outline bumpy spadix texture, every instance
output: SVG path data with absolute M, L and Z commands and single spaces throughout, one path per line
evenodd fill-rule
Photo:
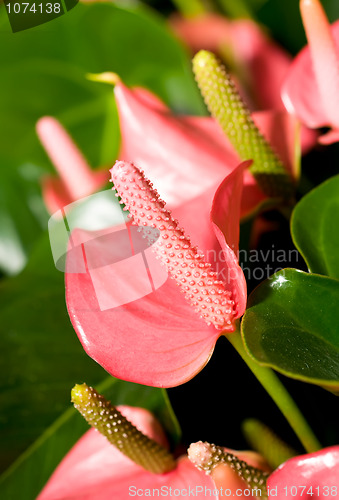
M 200 441 L 196 443 L 191 444 L 188 450 L 188 455 L 190 460 L 198 469 L 210 474 L 215 467 L 221 464 L 226 464 L 233 470 L 245 481 L 251 489 L 261 489 L 261 498 L 267 498 L 266 487 L 267 473 L 249 465 L 245 462 L 239 459 L 234 455 L 226 451 L 222 448 L 210 443 Z
M 185 455 L 178 458 L 174 469 L 164 474 L 154 474 L 145 470 L 120 452 L 117 447 L 111 445 L 108 440 L 92 427 L 79 440 L 63 459 L 38 497 L 38 500 L 130 500 L 132 494 L 129 487 L 133 486 L 144 491 L 164 488 L 168 490 L 186 490 L 192 489 L 195 493 L 197 485 L 201 488 L 194 498 L 206 500 L 204 488 L 214 489 L 213 479 L 195 468 Z M 139 429 L 149 437 L 166 446 L 167 442 L 164 432 L 159 423 L 151 413 L 143 408 L 120 406 L 119 410 Z M 175 497 L 181 499 L 188 499 L 186 494 Z
M 113 406 L 101 395 L 94 389 L 84 384 L 81 385 L 76 385 L 72 390 L 72 401 L 75 407 L 82 415 L 91 426 L 95 428 L 108 439 L 111 444 L 115 446 L 135 463 L 147 470 L 156 474 L 162 474 L 174 469 L 177 464 L 171 454 L 163 447 L 140 431 L 120 413 L 118 409 Z
M 193 68 L 198 85 L 211 114 L 218 122 L 242 160 L 252 159 L 254 162 L 250 170 L 255 177 L 259 185 L 267 196 L 275 197 L 290 198 L 293 192 L 293 186 L 291 178 L 280 160 L 254 123 L 249 110 L 244 103 L 235 87 L 233 80 L 224 67 L 213 54 L 207 51 L 201 51 L 193 58 Z
M 113 376 L 136 383 L 160 387 L 174 387 L 190 380 L 206 365 L 221 333 L 234 331 L 236 327 L 235 320 L 243 315 L 246 307 L 247 294 L 245 277 L 237 259 L 240 209 L 244 172 L 251 162 L 244 162 L 236 167 L 221 183 L 217 189 L 211 187 L 204 193 L 174 208 L 173 212 L 206 255 L 206 260 L 211 262 L 234 302 L 234 314 L 225 318 L 220 314 L 225 326 L 220 330 L 202 320 L 166 270 L 147 243 L 142 251 L 136 250 L 135 241 L 139 244 L 142 240 L 129 224 L 108 235 L 81 231 L 73 231 L 73 240 L 83 243 L 84 252 L 77 252 L 74 261 L 83 265 L 86 256 L 87 272 L 66 272 L 66 299 L 70 318 L 86 352 Z M 212 299 L 226 296 L 221 286 L 221 294 L 211 293 L 211 302 L 207 302 L 208 306 L 217 307 Z M 189 265 L 197 263 L 183 260 L 179 271 L 191 272 Z M 205 284 L 200 290 L 203 300 L 210 285 Z M 186 193 L 180 183 L 175 182 L 176 191 Z M 138 204 L 148 205 L 143 198 L 147 195 L 144 190 Z M 197 267 L 198 271 L 211 270 L 202 263 L 203 267 Z M 158 233 L 159 241 L 167 241 L 160 237 L 161 230 L 152 230 Z M 150 214 L 154 216 L 158 212 L 151 209 Z M 220 290 L 216 284 L 211 290 Z M 102 296 L 106 302 L 101 308 Z M 145 231 L 152 231 L 147 225 Z
M 225 289 L 224 283 L 216 279 L 218 275 L 210 269 L 212 264 L 205 262 L 203 255 L 191 243 L 190 239 L 178 225 L 178 221 L 173 218 L 170 211 L 164 208 L 165 204 L 159 197 L 157 192 L 139 169 L 130 163 L 121 161 L 116 163 L 111 172 L 115 189 L 128 210 L 133 217 L 136 225 L 157 228 L 160 232 L 160 238 L 153 244 L 152 248 L 163 262 L 171 275 L 185 294 L 186 299 L 192 304 L 208 324 L 212 324 L 219 329 L 227 328 L 231 326 L 234 315 L 234 303 L 231 292 Z M 146 228 L 145 235 L 149 232 Z

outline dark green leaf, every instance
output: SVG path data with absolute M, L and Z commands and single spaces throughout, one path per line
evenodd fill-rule
M 339 233 L 338 229 L 339 211 L 339 176 L 335 176 L 325 182 L 303 197 L 294 210 L 291 221 L 291 230 L 293 239 L 296 246 L 304 258 L 311 272 L 326 275 L 334 278 L 339 279 Z
M 314 275 L 291 269 L 285 269 L 275 274 L 256 288 L 249 298 L 248 307 L 242 322 L 242 334 L 248 351 L 258 363 L 269 366 L 290 377 L 321 386 L 332 391 L 339 391 L 339 325 L 338 320 L 339 282 L 330 278 Z

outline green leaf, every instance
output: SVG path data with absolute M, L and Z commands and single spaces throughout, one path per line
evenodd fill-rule
M 1 179 L 0 186 L 0 225 L 1 229 L 0 250 L 0 270 L 9 275 L 18 273 L 23 268 L 26 263 L 28 255 L 32 248 L 34 242 L 40 235 L 42 231 L 42 227 L 47 221 L 47 215 L 40 199 L 39 189 L 36 184 L 36 177 L 38 170 L 32 165 L 27 164 L 20 170 L 13 169 L 5 176 Z M 0 160 L 0 171 L 3 163 Z
M 35 130 L 36 120 L 45 115 L 55 116 L 64 124 L 89 160 L 92 165 L 102 165 L 112 162 L 117 153 L 120 138 L 119 134 L 117 114 L 111 89 L 106 86 L 96 85 L 86 80 L 84 71 L 66 61 L 59 61 L 35 59 L 17 62 L 4 67 L 0 87 L 0 116 L 2 123 L 7 125 L 1 128 L 0 145 L 2 154 L 18 164 L 29 161 L 42 166 L 46 172 L 51 170 L 50 164 L 38 140 Z M 107 137 L 107 126 L 111 136 Z
M 76 337 L 67 315 L 64 296 L 63 274 L 56 270 L 53 263 L 47 234 L 34 251 L 32 259 L 23 273 L 0 284 L 1 323 L 0 346 L 1 353 L 0 366 L 1 373 L 6 374 L 1 381 L 0 403 L 2 410 L 1 418 L 0 465 L 2 469 L 10 463 L 40 435 L 66 407 L 69 401 L 69 390 L 80 377 L 87 377 L 89 383 L 94 384 L 105 378 L 105 372 L 86 355 Z M 53 398 L 49 397 L 52 391 Z
M 296 206 L 292 215 L 291 224 L 291 231 L 294 243 L 304 258 L 311 272 L 326 275 L 334 278 L 339 279 L 339 234 L 338 230 L 339 210 L 339 176 L 335 176 L 322 184 L 303 197 Z
M 30 500 L 36 497 L 60 461 L 81 436 L 89 428 L 86 422 L 79 413 L 70 407 L 66 412 L 57 419 L 46 431 L 0 478 L 0 486 L 3 498 L 20 498 L 20 500 Z M 175 418 L 164 389 L 142 386 L 110 377 L 96 387 L 99 392 L 104 394 L 114 405 L 122 404 L 147 408 L 158 416 L 165 418 L 170 427 L 166 428 L 177 442 L 180 436 L 180 429 Z
M 115 71 L 129 85 L 144 85 L 151 89 L 176 109 L 188 111 L 202 111 L 202 104 L 190 68 L 190 62 L 182 47 L 168 31 L 163 20 L 147 9 L 137 7 L 133 10 L 119 8 L 110 3 L 101 2 L 89 4 L 79 4 L 69 13 L 54 20 L 48 29 L 43 26 L 15 34 L 0 31 L 0 44 L 7 47 L 0 54 L 2 73 L 0 84 L 0 123 L 4 124 L 0 136 L 0 149 L 4 155 L 15 158 L 19 161 L 33 161 L 46 162 L 34 130 L 37 119 L 43 115 L 50 114 L 61 119 L 93 165 L 111 163 L 116 155 L 119 140 L 117 115 L 113 106 L 112 87 L 86 81 L 85 74 Z M 4 8 L 1 16 L 6 17 Z
M 52 172 L 53 168 L 37 138 L 35 127 L 37 120 L 44 115 L 56 116 L 67 129 L 93 167 L 111 166 L 118 154 L 120 139 L 118 117 L 111 86 L 86 81 L 86 73 L 116 71 L 128 85 L 143 85 L 154 91 L 176 110 L 188 112 L 203 112 L 203 106 L 190 69 L 189 57 L 167 28 L 163 19 L 149 9 L 136 5 L 129 9 L 119 8 L 111 2 L 98 2 L 89 4 L 79 4 L 67 14 L 44 25 L 12 35 L 4 6 L 0 7 L 0 46 L 7 49 L 0 51 L 1 78 L 0 83 L 0 149 L 1 153 L 0 176 L 1 191 L 7 189 L 8 195 L 0 205 L 0 221 L 5 230 L 6 255 L 4 248 L 0 247 L 0 269 L 7 274 L 16 273 L 25 265 L 32 246 L 39 234 L 34 217 L 46 222 L 46 213 L 42 203 L 38 179 L 46 172 Z M 17 168 L 21 169 L 25 178 L 29 175 L 28 162 L 36 166 L 39 175 L 34 177 L 35 196 L 34 203 L 26 203 L 33 183 L 23 182 Z M 18 190 L 12 197 L 15 186 Z M 9 204 L 8 196 L 14 200 Z
M 321 386 L 334 392 L 339 390 L 339 325 L 338 320 L 339 282 L 330 278 L 309 274 L 293 269 L 285 269 L 275 274 L 258 286 L 249 297 L 248 306 L 242 322 L 242 333 L 246 348 L 251 356 L 260 364 L 271 367 L 289 377 Z
M 89 384 L 95 386 L 107 376 L 106 372 L 86 355 L 70 323 L 65 305 L 63 275 L 55 269 L 47 236 L 46 234 L 35 250 L 29 264 L 23 273 L 0 284 L 0 313 L 1 317 L 0 334 L 0 372 L 6 375 L 1 381 L 0 390 L 1 421 L 0 442 L 0 468 L 3 469 L 16 459 L 68 406 L 70 399 L 70 391 L 74 384 L 85 381 Z M 165 424 L 174 437 L 177 431 L 173 427 L 171 418 L 164 412 Z M 129 385 L 129 391 L 135 392 L 128 401 L 134 401 L 136 389 Z

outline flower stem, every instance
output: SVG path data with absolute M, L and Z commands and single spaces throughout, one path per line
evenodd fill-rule
M 204 4 L 203 0 L 173 0 L 174 4 L 182 15 L 187 18 L 193 18 L 206 13 L 207 9 Z
M 307 422 L 294 401 L 273 370 L 269 368 L 261 366 L 251 359 L 245 349 L 241 337 L 240 332 L 237 331 L 231 334 L 227 334 L 226 337 L 237 351 L 249 368 L 271 397 L 287 420 L 307 452 L 310 453 L 321 449 L 321 446 Z
M 252 449 L 256 451 L 265 458 L 269 465 L 274 469 L 290 458 L 299 454 L 283 441 L 267 426 L 258 420 L 254 419 L 247 419 L 242 424 L 242 429 L 246 439 L 251 446 Z
M 228 0 L 219 0 L 219 4 L 220 4 L 222 9 L 226 15 L 231 17 L 232 18 L 253 18 L 253 15 L 250 8 L 249 7 L 243 0 L 238 0 L 235 2 L 231 2 Z

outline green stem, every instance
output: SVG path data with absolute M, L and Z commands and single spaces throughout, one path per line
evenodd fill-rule
M 247 353 L 244 347 L 241 336 L 239 331 L 231 334 L 227 334 L 226 337 L 237 351 L 249 368 L 271 397 L 287 420 L 307 452 L 310 453 L 321 449 L 321 446 L 307 422 L 288 392 L 272 369 L 261 366 L 254 361 Z
M 252 18 L 253 20 L 253 15 L 250 8 L 248 6 L 243 0 L 238 0 L 234 2 L 227 0 L 219 0 L 219 4 L 226 15 L 232 18 Z
M 283 441 L 268 427 L 257 419 L 247 419 L 242 424 L 242 430 L 245 437 L 252 449 L 256 451 L 264 457 L 273 470 L 290 458 L 297 455 L 298 453 Z
M 184 17 L 188 18 L 192 18 L 197 17 L 201 15 L 206 14 L 207 10 L 202 0 L 172 0 L 174 4 L 179 11 Z

